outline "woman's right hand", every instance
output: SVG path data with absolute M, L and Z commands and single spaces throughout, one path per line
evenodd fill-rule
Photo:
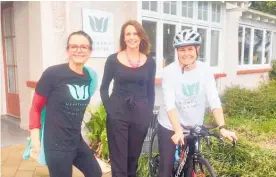
M 31 132 L 31 154 L 30 154 L 32 158 L 37 159 L 38 156 L 40 152 L 40 129 L 32 129 Z
M 38 140 L 30 140 L 32 141 L 31 145 L 32 143 L 31 148 L 31 152 L 30 156 L 35 159 L 37 159 L 40 152 L 40 141 Z
M 184 136 L 183 131 L 177 131 L 179 132 L 175 132 L 175 133 L 171 138 L 175 145 L 181 144 L 179 145 L 184 145 Z

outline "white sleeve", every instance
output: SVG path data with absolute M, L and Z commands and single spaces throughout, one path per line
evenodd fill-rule
M 162 84 L 162 88 L 164 99 L 166 111 L 168 111 L 175 108 L 175 95 L 173 85 L 173 81 L 175 78 L 170 77 L 173 71 L 171 73 L 169 69 L 171 68 L 165 68 L 163 73 Z
M 206 95 L 208 103 L 210 106 L 211 110 L 215 109 L 216 108 L 222 108 L 221 103 L 218 92 L 216 87 L 216 83 L 215 80 L 214 75 L 210 68 L 206 68 L 206 72 L 205 77 L 206 75 L 205 83 Z

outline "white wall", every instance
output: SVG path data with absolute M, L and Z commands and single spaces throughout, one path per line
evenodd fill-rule
M 31 101 L 30 96 L 31 98 L 31 91 L 28 87 L 27 89 L 26 83 L 29 79 L 30 72 L 31 72 L 29 64 L 30 56 L 30 52 L 34 52 L 32 50 L 28 50 L 30 49 L 30 45 L 29 41 L 30 37 L 29 28 L 30 28 L 29 23 L 29 2 L 25 1 L 26 2 L 15 2 L 14 5 L 14 17 L 16 41 L 15 48 L 16 46 L 16 57 L 18 68 L 17 66 L 18 76 L 19 98 L 20 108 L 20 117 L 21 121 L 20 123 L 20 127 L 24 129 L 27 129 L 28 125 L 28 119 L 29 115 L 28 112 L 30 107 Z M 23 25 L 24 26 L 24 30 L 22 30 Z

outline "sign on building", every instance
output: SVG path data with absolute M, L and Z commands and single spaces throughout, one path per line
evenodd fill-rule
M 114 29 L 113 24 L 113 15 L 112 13 L 98 10 L 88 9 L 82 9 L 83 23 L 83 30 L 87 33 L 89 34 L 93 41 L 93 48 L 92 57 L 107 57 L 111 54 L 114 53 L 114 39 L 113 35 Z

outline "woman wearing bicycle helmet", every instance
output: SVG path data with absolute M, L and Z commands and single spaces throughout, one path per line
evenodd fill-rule
M 180 143 L 184 145 L 184 138 L 182 126 L 186 126 L 203 125 L 205 110 L 208 104 L 212 112 L 219 127 L 222 136 L 231 140 L 236 140 L 237 138 L 236 133 L 226 130 L 226 128 L 222 108 L 213 73 L 212 73 L 210 68 L 201 61 L 197 61 L 198 55 L 202 41 L 200 34 L 192 29 L 185 29 L 177 34 L 174 39 L 173 46 L 177 49 L 178 60 L 172 63 L 165 68 L 164 69 L 162 81 L 162 86 L 164 98 L 164 103 L 160 108 L 158 119 L 158 129 L 157 131 L 159 143 L 160 162 L 159 171 L 159 177 L 167 177 L 171 175 L 173 167 L 173 163 L 175 152 L 175 145 Z

